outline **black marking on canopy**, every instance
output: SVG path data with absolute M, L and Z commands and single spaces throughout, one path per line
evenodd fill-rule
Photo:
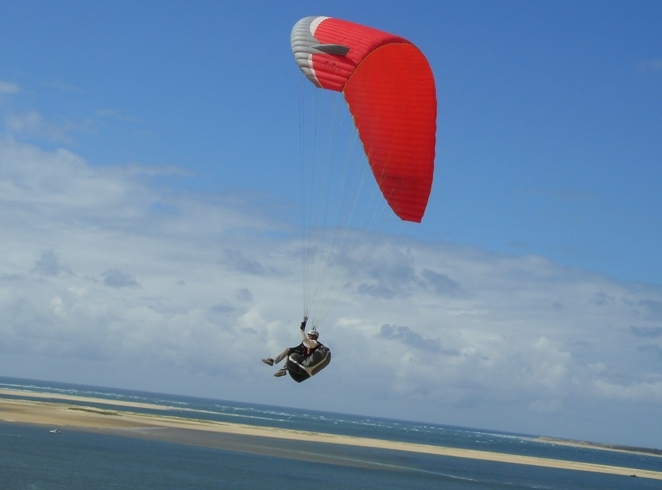
M 323 52 L 329 54 L 344 56 L 346 56 L 350 49 L 349 47 L 341 45 L 335 44 L 316 44 L 309 47 Z

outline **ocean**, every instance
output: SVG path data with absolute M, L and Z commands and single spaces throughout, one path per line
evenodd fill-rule
M 149 435 L 127 432 L 123 436 L 65 429 L 56 435 L 39 426 L 0 422 L 0 490 L 83 489 L 255 489 L 281 487 L 292 489 L 462 489 L 538 489 L 561 490 L 584 489 L 662 489 L 662 481 L 632 477 L 367 448 L 294 441 L 279 441 L 263 438 L 233 441 L 223 436 L 225 443 L 211 447 L 149 439 Z M 98 403 L 84 403 L 101 409 L 118 410 L 112 401 L 158 404 L 169 407 L 166 411 L 143 408 L 130 408 L 137 412 L 265 426 L 506 453 L 662 471 L 662 457 L 643 453 L 620 452 L 542 442 L 531 436 L 493 432 L 446 426 L 207 399 L 0 377 L 0 389 L 20 390 L 22 399 L 31 399 L 31 392 L 99 398 Z

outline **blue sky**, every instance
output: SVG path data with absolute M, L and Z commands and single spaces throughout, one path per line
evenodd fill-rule
M 306 393 L 308 407 L 496 429 L 662 447 L 662 440 L 643 429 L 656 423 L 662 398 L 662 194 L 658 189 L 662 178 L 662 8 L 658 2 L 331 2 L 26 2 L 0 6 L 0 173 L 3 236 L 0 240 L 0 367 L 2 374 L 283 404 Z M 439 105 L 435 183 L 427 212 L 421 226 L 392 225 L 393 240 L 375 252 L 356 281 L 388 295 L 355 295 L 335 309 L 323 334 L 334 349 L 334 363 L 315 384 L 285 385 L 252 362 L 296 341 L 301 282 L 294 272 L 296 201 L 301 191 L 298 170 L 298 97 L 303 81 L 288 47 L 292 24 L 306 15 L 327 15 L 362 23 L 409 38 L 427 55 L 436 77 Z M 362 377 L 349 368 L 358 343 L 374 344 Z

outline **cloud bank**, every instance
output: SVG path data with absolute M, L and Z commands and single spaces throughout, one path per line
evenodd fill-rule
M 600 434 L 607 414 L 591 425 L 591 414 L 598 410 L 618 417 L 622 408 L 645 414 L 662 402 L 662 290 L 654 285 L 624 283 L 590 272 L 565 268 L 537 256 L 492 255 L 476 248 L 418 242 L 404 237 L 377 237 L 374 250 L 354 277 L 347 276 L 348 290 L 321 327 L 323 342 L 333 348 L 333 363 L 317 379 L 300 385 L 274 377 L 258 360 L 297 343 L 301 308 L 301 242 L 296 229 L 286 220 L 258 208 L 254 194 L 213 195 L 178 192 L 151 184 L 152 177 L 177 170 L 136 165 L 96 167 L 67 150 L 46 151 L 11 139 L 0 140 L 0 348 L 2 374 L 175 392 L 215 397 L 518 431 L 569 435 L 561 421 L 570 414 L 585 418 L 586 438 L 627 438 L 626 433 Z

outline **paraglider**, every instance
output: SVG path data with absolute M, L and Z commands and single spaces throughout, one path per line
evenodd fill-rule
M 305 330 L 308 318 L 304 318 L 300 326 L 302 341 L 298 346 L 284 349 L 283 351 L 273 358 L 262 359 L 262 362 L 270 366 L 276 365 L 285 358 L 286 364 L 274 374 L 275 378 L 284 376 L 289 372 L 290 376 L 297 382 L 301 382 L 316 374 L 323 369 L 330 363 L 331 357 L 331 351 L 318 340 L 319 334 L 314 326 L 306 335 Z
M 358 134 L 363 151 L 362 157 L 367 163 L 381 195 L 395 215 L 405 221 L 420 223 L 425 213 L 433 180 L 436 137 L 437 102 L 434 78 L 428 61 L 419 49 L 404 38 L 362 25 L 329 17 L 311 16 L 296 22 L 291 33 L 291 47 L 298 67 L 312 84 L 323 91 L 339 92 L 343 94 L 352 118 L 354 135 Z M 340 290 L 348 283 L 337 270 L 332 273 L 327 271 L 340 264 L 349 268 L 361 263 L 361 257 L 352 257 L 353 247 L 362 242 L 360 225 L 350 229 L 349 220 L 354 220 L 359 199 L 340 197 L 333 206 L 321 198 L 321 209 L 309 214 L 326 218 L 333 210 L 349 202 L 348 219 L 303 225 L 314 229 L 304 246 L 304 318 L 312 317 L 314 326 L 318 325 L 339 297 L 338 292 L 334 300 L 325 282 L 340 283 Z M 305 163 L 322 183 L 320 187 L 304 185 L 314 197 L 327 193 L 335 196 L 345 189 L 329 189 L 332 178 L 338 179 L 343 187 L 353 185 L 353 179 L 335 170 L 334 162 L 325 162 L 334 151 L 336 132 L 332 126 L 330 143 L 325 141 L 321 159 L 316 155 Z M 327 346 L 315 349 L 316 355 L 308 356 L 295 352 L 288 354 L 285 368 L 298 383 L 316 374 L 329 364 L 331 355 Z M 309 120 L 314 124 L 325 119 L 316 112 Z M 313 133 L 315 138 L 324 133 L 316 127 Z M 302 137 L 302 148 L 309 145 L 308 138 Z M 331 168 L 322 172 L 321 167 L 328 163 Z

